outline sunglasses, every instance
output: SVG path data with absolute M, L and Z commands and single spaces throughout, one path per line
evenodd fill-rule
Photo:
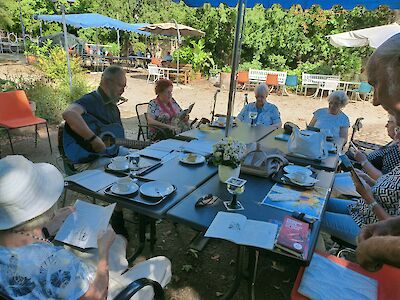
M 218 197 L 211 194 L 208 194 L 203 196 L 198 199 L 195 205 L 196 208 L 203 207 L 207 205 L 210 205 L 214 203 L 218 200 Z

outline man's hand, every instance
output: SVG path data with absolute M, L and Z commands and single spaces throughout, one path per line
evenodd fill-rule
M 48 223 L 45 227 L 46 227 L 50 235 L 50 236 L 54 236 L 57 232 L 65 220 L 69 215 L 75 211 L 75 207 L 69 206 L 60 209 L 56 211 L 55 215 L 50 219 Z
M 357 262 L 365 269 L 371 272 L 373 272 L 377 271 L 381 268 L 383 264 L 380 260 L 375 257 L 375 248 L 377 247 L 376 243 L 379 242 L 375 240 L 378 238 L 371 238 L 361 243 L 357 246 L 356 253 Z
M 365 226 L 361 231 L 358 237 L 358 242 L 360 243 L 372 237 L 377 236 L 388 236 L 386 235 L 396 236 L 400 235 L 400 217 L 395 217 L 393 218 L 389 218 L 389 219 Z
M 96 153 L 102 152 L 106 150 L 106 146 L 100 137 L 97 136 L 94 140 L 90 142 L 90 144 L 94 152 L 98 152 Z

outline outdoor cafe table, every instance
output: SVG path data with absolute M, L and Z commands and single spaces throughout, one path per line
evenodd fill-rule
M 336 171 L 339 160 L 339 156 L 336 154 L 332 154 L 330 153 L 327 158 L 321 161 L 315 161 L 303 158 L 299 158 L 292 156 L 285 156 L 290 162 L 304 166 L 310 165 L 315 168 L 328 171 Z M 284 129 L 281 128 L 274 131 L 261 140 L 259 141 L 260 145 L 268 148 L 272 148 L 277 149 L 281 151 L 285 154 L 288 154 L 288 148 L 287 146 L 288 142 L 275 139 L 277 135 L 284 133 Z
M 177 73 L 178 71 L 179 70 L 175 68 L 163 67 L 159 67 L 159 70 L 164 71 L 166 72 L 164 73 L 167 79 L 169 79 L 170 72 L 171 73 Z
M 225 207 L 220 199 L 212 205 L 208 205 L 196 209 L 195 204 L 199 197 L 210 193 L 217 196 L 222 200 L 230 200 L 232 196 L 228 192 L 226 188 L 226 184 L 220 182 L 218 175 L 217 174 L 195 190 L 167 212 L 167 218 L 175 222 L 181 223 L 201 232 L 206 231 L 219 211 L 226 211 Z M 268 222 L 273 221 L 282 222 L 285 216 L 293 214 L 287 211 L 261 204 L 260 203 L 275 183 L 268 179 L 242 174 L 240 177 L 247 180 L 244 193 L 238 196 L 238 200 L 242 203 L 245 209 L 237 212 L 246 216 L 248 219 Z M 309 264 L 315 248 L 321 224 L 318 219 L 312 226 L 309 242 L 309 249 L 306 259 L 302 259 L 275 249 L 273 250 L 257 249 L 250 247 L 238 246 L 238 257 L 235 281 L 231 290 L 223 297 L 228 300 L 236 291 L 240 283 L 242 271 L 240 267 L 244 261 L 239 261 L 243 256 L 243 252 L 245 248 L 249 249 L 249 263 L 251 267 L 252 276 L 248 276 L 250 279 L 248 283 L 252 294 L 254 293 L 254 283 L 258 257 L 258 250 L 261 250 L 272 258 L 288 261 L 298 267 Z M 334 179 L 334 173 L 321 170 L 316 172 L 318 181 L 315 185 L 327 189 L 327 193 L 321 215 L 322 216 L 325 209 L 326 203 L 329 198 L 331 189 Z
M 259 141 L 268 135 L 276 129 L 278 129 L 276 125 L 267 126 L 259 125 L 252 127 L 249 123 L 238 122 L 236 126 L 232 127 L 229 133 L 229 136 L 244 143 L 250 143 Z M 193 129 L 179 134 L 179 136 L 193 138 L 201 140 L 218 141 L 222 139 L 225 135 L 225 128 L 205 127 L 205 129 Z
M 105 193 L 105 189 L 98 192 L 91 191 L 75 183 L 65 182 L 65 188 L 96 199 L 111 203 L 116 203 L 121 207 L 131 210 L 139 214 L 139 246 L 135 254 L 128 261 L 132 261 L 138 256 L 145 246 L 146 223 L 150 223 L 151 231 L 150 246 L 152 250 L 155 242 L 155 220 L 164 218 L 167 211 L 211 177 L 217 173 L 217 167 L 206 164 L 191 166 L 193 165 L 185 165 L 179 162 L 179 158 L 177 157 L 166 162 L 160 167 L 142 177 L 145 180 L 159 180 L 168 182 L 176 187 L 176 191 L 164 199 L 160 204 L 154 205 L 147 205 L 124 199 L 117 196 L 110 196 Z M 146 159 L 142 157 L 141 161 Z M 136 197 L 141 195 L 135 194 Z

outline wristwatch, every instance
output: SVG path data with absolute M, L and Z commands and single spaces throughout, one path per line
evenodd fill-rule
M 366 204 L 366 205 L 368 209 L 368 210 L 373 211 L 373 208 L 379 204 L 374 200 L 374 201 L 368 204 Z
M 87 143 L 91 143 L 97 136 L 98 135 L 94 134 L 92 136 L 87 139 L 83 140 Z

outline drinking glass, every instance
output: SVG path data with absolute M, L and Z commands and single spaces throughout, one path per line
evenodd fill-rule
M 249 117 L 251 120 L 251 126 L 256 126 L 256 123 L 254 123 L 254 120 L 257 118 L 258 114 L 257 112 L 249 112 Z
M 232 195 L 232 199 L 228 206 L 231 209 L 238 209 L 239 207 L 238 203 L 237 202 L 237 195 L 238 195 L 242 194 L 245 190 L 245 186 L 244 185 L 240 187 L 228 183 L 227 185 L 227 189 L 230 194 Z

